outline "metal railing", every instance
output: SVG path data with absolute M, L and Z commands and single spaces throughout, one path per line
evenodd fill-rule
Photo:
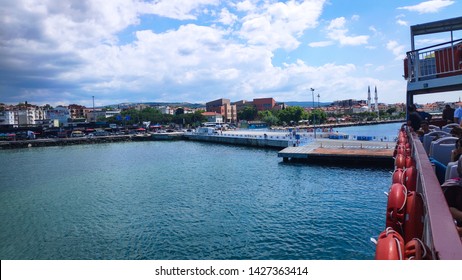
M 407 52 L 407 56 L 405 60 L 405 73 L 404 77 L 410 82 L 420 81 L 448 76 L 454 73 L 462 71 L 462 39 L 455 40 Z

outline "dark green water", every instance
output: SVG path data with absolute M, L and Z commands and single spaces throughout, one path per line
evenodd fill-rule
M 391 180 L 390 169 L 376 169 L 320 166 L 282 163 L 276 151 L 214 144 L 181 141 L 177 142 L 140 142 L 24 149 L 0 151 L 0 259 L 258 259 L 348 259 L 374 259 L 375 245 L 370 242 L 370 237 L 376 237 L 384 228 L 386 197 L 383 192 L 388 190 Z

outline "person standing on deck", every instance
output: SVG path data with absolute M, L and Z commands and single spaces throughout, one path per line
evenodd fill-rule
M 414 132 L 416 132 L 420 129 L 421 125 L 422 119 L 420 115 L 416 110 L 416 106 L 413 104 L 408 106 L 408 114 L 407 125 L 411 127 L 412 128 Z
M 460 126 L 462 119 L 462 108 L 459 104 L 459 106 L 454 112 L 454 122 L 459 124 Z
M 446 124 L 450 123 L 453 123 L 454 121 L 454 117 L 455 109 L 453 108 L 448 104 L 446 104 L 444 110 L 443 108 L 442 117 Z

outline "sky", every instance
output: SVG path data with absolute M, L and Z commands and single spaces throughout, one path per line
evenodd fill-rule
M 366 99 L 368 85 L 372 93 L 377 88 L 379 102 L 390 103 L 405 102 L 406 82 L 403 77 L 403 58 L 410 49 L 410 26 L 417 24 L 461 16 L 462 1 L 450 0 L 407 1 L 333 0 L 280 1 L 264 0 L 153 0 L 0 0 L 0 103 L 13 104 L 26 101 L 38 105 L 49 104 L 53 106 L 73 104 L 102 106 L 127 102 L 179 102 L 202 103 L 222 98 L 234 101 L 272 97 L 278 102 L 319 100 L 325 102 L 347 99 Z M 430 42 L 450 41 L 449 34 L 438 37 L 423 38 L 415 44 L 425 46 Z M 461 92 L 441 96 L 439 101 L 457 101 Z

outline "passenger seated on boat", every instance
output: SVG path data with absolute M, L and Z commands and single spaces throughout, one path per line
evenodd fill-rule
M 418 135 L 422 143 L 423 141 L 423 135 L 427 134 L 433 131 L 434 131 L 434 129 L 430 129 L 428 121 L 422 121 L 421 124 L 420 129 L 417 131 L 416 132 Z
M 450 179 L 445 182 L 442 186 L 445 197 L 451 214 L 456 224 L 456 227 L 459 234 L 462 238 L 462 180 L 460 177 L 462 177 L 462 158 L 461 156 L 457 162 L 457 170 L 459 175 L 459 178 Z
M 447 167 L 445 177 L 446 181 L 448 179 L 454 178 L 454 176 L 450 174 L 453 173 L 453 166 L 456 166 L 460 157 L 462 154 L 462 138 L 460 138 L 456 141 L 455 146 L 455 150 L 454 148 L 451 152 L 451 160 L 447 165 Z
M 462 154 L 462 138 L 460 138 L 456 141 L 455 145 L 455 149 L 452 150 L 451 155 L 451 161 L 455 161 L 454 162 L 458 161 L 460 157 Z
M 462 138 L 462 127 L 458 126 L 455 126 L 451 129 L 450 134 L 455 137 Z

